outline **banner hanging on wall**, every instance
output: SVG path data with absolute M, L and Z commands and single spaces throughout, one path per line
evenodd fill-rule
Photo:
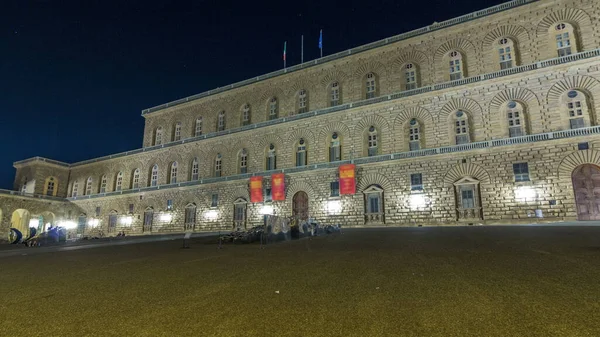
M 281 201 L 285 200 L 285 176 L 282 172 L 277 174 L 273 174 L 271 177 L 271 186 L 272 200 L 275 201 Z
M 355 175 L 355 164 L 343 164 L 345 165 L 340 165 L 339 170 L 339 185 L 341 195 L 351 194 L 355 194 L 356 190 Z
M 250 198 L 252 203 L 262 202 L 263 200 L 263 190 L 262 181 L 263 177 L 261 176 L 254 176 L 250 178 Z

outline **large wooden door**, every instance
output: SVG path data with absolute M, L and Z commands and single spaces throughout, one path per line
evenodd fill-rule
M 302 191 L 298 191 L 293 197 L 293 215 L 297 218 L 302 220 L 306 220 L 308 217 L 308 197 L 306 193 Z
M 143 232 L 145 233 L 150 232 L 152 231 L 152 227 L 154 214 L 153 209 L 146 209 L 144 213 Z
M 587 164 L 577 167 L 572 174 L 572 180 L 575 197 L 578 220 L 600 220 L 600 168 L 591 164 Z

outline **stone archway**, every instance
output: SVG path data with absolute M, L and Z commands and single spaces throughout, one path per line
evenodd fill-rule
M 572 182 L 575 198 L 576 208 L 578 220 L 600 220 L 600 167 L 592 164 L 584 164 L 575 168 L 572 173 Z
M 308 196 L 306 192 L 302 191 L 297 191 L 294 195 L 292 199 L 292 215 L 300 220 L 308 220 L 309 211 Z
M 12 213 L 11 220 L 11 227 L 19 231 L 22 235 L 23 239 L 27 238 L 29 235 L 29 224 L 31 216 L 30 212 L 25 209 L 17 209 Z

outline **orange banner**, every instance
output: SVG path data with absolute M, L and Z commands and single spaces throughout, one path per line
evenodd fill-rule
M 263 177 L 261 176 L 254 176 L 250 178 L 250 195 L 251 201 L 252 203 L 261 202 L 263 201 L 263 190 L 262 181 Z
M 282 172 L 277 174 L 273 174 L 271 177 L 271 186 L 272 200 L 275 201 L 281 201 L 285 200 L 285 176 Z
M 339 186 L 341 195 L 350 194 L 355 194 L 356 190 L 355 175 L 355 164 L 343 164 L 345 165 L 340 165 L 339 170 Z

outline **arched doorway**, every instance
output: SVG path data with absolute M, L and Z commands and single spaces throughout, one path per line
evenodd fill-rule
M 293 196 L 292 203 L 292 208 L 293 216 L 300 220 L 308 220 L 308 197 L 305 191 L 299 191 Z
M 41 213 L 41 217 L 42 217 L 40 225 L 39 232 L 45 232 L 50 226 L 54 226 L 55 225 L 56 217 L 53 212 L 47 211 Z
M 600 167 L 590 164 L 585 164 L 577 167 L 572 173 L 572 181 L 575 197 L 578 220 L 600 220 Z
M 19 231 L 22 235 L 23 239 L 27 238 L 29 236 L 29 232 L 30 212 L 24 209 L 17 209 L 12 213 L 11 220 L 11 227 Z

